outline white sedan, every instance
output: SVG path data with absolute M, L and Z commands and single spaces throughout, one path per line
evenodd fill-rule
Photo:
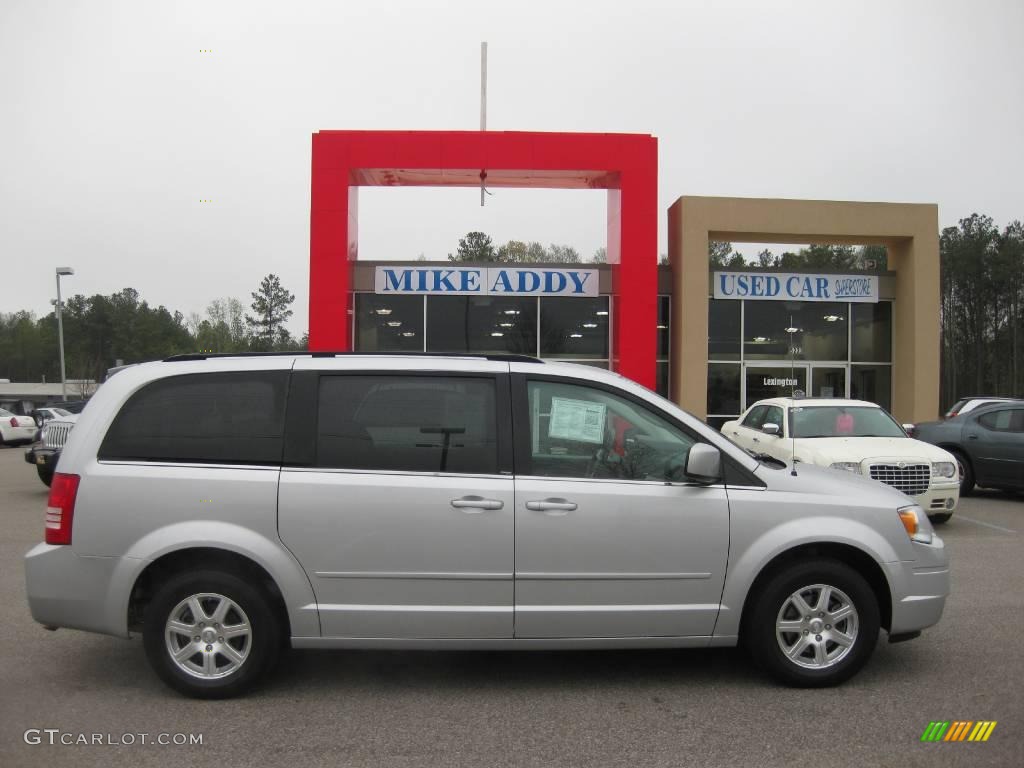
M 28 416 L 19 416 L 0 408 L 0 445 L 12 445 L 17 443 L 30 442 L 35 439 L 38 428 L 33 418 Z
M 950 453 L 936 446 L 910 438 L 893 418 L 876 404 L 864 401 L 826 398 L 773 398 L 756 402 L 736 421 L 726 422 L 721 429 L 724 434 L 751 453 L 767 455 L 785 462 L 804 462 L 865 475 L 897 488 L 915 500 L 935 522 L 946 522 L 955 511 L 959 498 L 959 486 L 955 459 Z

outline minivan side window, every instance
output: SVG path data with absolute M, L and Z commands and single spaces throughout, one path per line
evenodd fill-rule
M 285 405 L 289 371 L 248 371 L 189 374 L 164 378 L 144 386 L 127 400 L 115 418 L 100 447 L 98 458 L 102 460 L 133 460 L 193 463 L 254 464 L 281 464 Z
M 489 377 L 398 375 L 333 375 L 320 377 L 316 465 L 325 468 L 471 474 L 498 474 L 495 380 Z
M 527 383 L 530 434 L 530 474 L 537 476 L 576 478 L 597 478 L 664 482 L 667 478 L 678 474 L 695 439 L 668 421 L 635 402 L 602 389 L 553 381 L 532 380 Z

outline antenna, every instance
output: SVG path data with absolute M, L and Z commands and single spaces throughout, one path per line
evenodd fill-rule
M 487 84 L 487 41 L 482 41 L 481 46 L 480 116 L 480 132 L 486 131 Z M 485 186 L 486 178 L 487 174 L 485 169 L 481 169 L 480 174 L 480 204 L 482 208 L 485 204 L 485 197 L 488 193 Z
M 789 428 L 791 440 L 791 457 L 792 465 L 791 476 L 797 476 L 795 450 L 795 436 L 794 429 L 795 419 L 794 415 L 795 395 L 795 387 L 796 383 L 795 374 L 795 349 L 793 345 L 793 334 L 796 330 L 793 319 L 793 316 L 791 312 L 789 327 L 786 329 L 789 334 L 789 349 L 791 364 L 791 374 L 790 378 L 791 394 L 791 405 L 789 409 Z

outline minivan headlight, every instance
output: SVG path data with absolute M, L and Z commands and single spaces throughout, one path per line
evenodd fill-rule
M 830 468 L 839 470 L 843 470 L 859 474 L 861 473 L 860 464 L 859 462 L 835 462 L 830 465 Z
M 954 462 L 933 462 L 931 474 L 934 477 L 951 478 L 956 475 L 956 468 Z
M 927 517 L 918 505 L 900 507 L 897 511 L 901 521 L 911 540 L 920 543 L 931 544 L 933 540 L 933 530 Z

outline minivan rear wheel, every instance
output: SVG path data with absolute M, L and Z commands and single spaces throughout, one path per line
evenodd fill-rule
M 871 655 L 877 642 L 880 622 L 878 602 L 870 586 L 862 576 L 843 562 L 822 559 L 788 566 L 773 576 L 751 598 L 751 610 L 744 624 L 744 643 L 757 663 L 770 674 L 785 684 L 802 687 L 820 687 L 838 684 L 848 679 L 863 666 Z
M 211 570 L 177 574 L 159 586 L 144 613 L 143 638 L 148 660 L 160 678 L 171 687 L 183 694 L 198 698 L 225 698 L 241 694 L 255 684 L 274 663 L 279 655 L 281 631 L 278 621 L 266 596 L 256 587 L 231 573 Z

